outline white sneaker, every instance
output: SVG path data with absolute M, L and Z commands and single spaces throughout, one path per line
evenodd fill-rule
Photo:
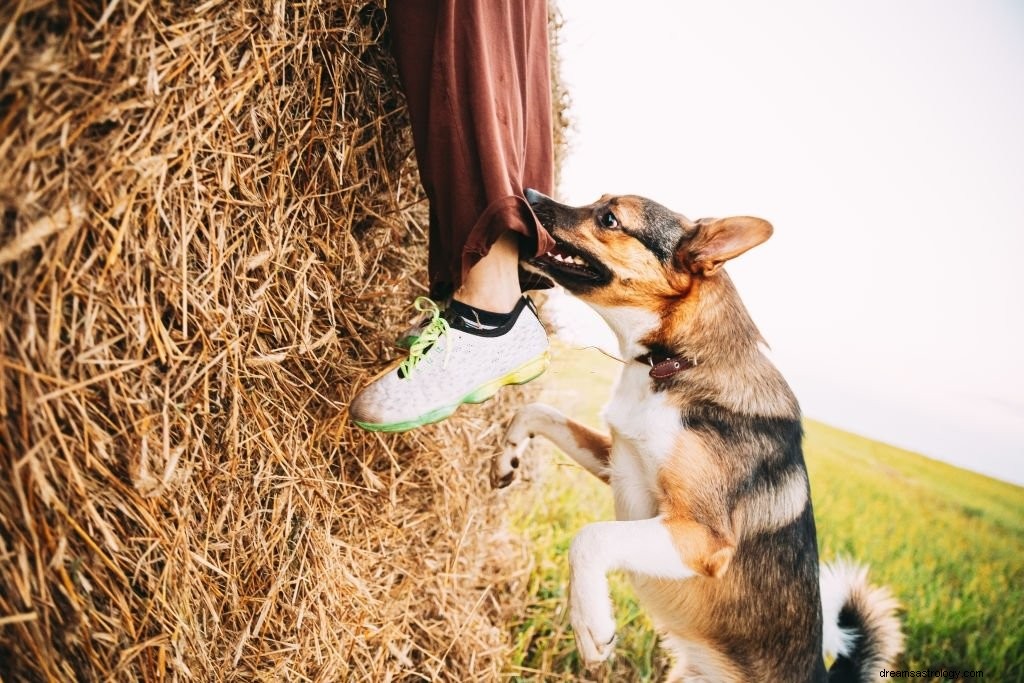
M 541 375 L 549 365 L 547 336 L 528 297 L 524 296 L 509 315 L 507 321 L 495 326 L 485 313 L 471 320 L 457 314 L 453 305 L 443 318 L 435 303 L 423 297 L 416 300 L 416 308 L 432 312 L 432 318 L 411 345 L 409 357 L 365 388 L 349 406 L 350 418 L 362 428 L 373 431 L 397 432 L 409 430 L 445 419 L 463 403 L 480 403 L 492 397 L 502 386 L 525 383 Z

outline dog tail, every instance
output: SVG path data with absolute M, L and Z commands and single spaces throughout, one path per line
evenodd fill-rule
M 904 640 L 900 622 L 896 614 L 899 604 L 888 588 L 871 586 L 867 580 L 868 568 L 844 559 L 830 564 L 822 564 L 820 578 L 824 624 L 823 635 L 824 653 L 837 656 L 829 671 L 829 683 L 858 683 L 878 680 L 878 670 L 892 667 L 895 659 L 903 650 Z

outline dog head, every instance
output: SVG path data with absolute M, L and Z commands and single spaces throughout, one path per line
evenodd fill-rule
M 765 241 L 772 234 L 772 226 L 762 219 L 750 217 L 690 220 L 648 199 L 636 196 L 603 196 L 595 203 L 580 207 L 565 206 L 533 190 L 526 190 L 526 196 L 537 217 L 555 240 L 556 248 L 527 262 L 588 303 L 601 306 L 638 307 L 653 311 L 689 295 L 698 283 L 714 278 L 726 261 Z

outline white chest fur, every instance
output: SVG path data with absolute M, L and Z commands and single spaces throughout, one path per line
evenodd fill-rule
M 638 363 L 632 362 L 625 365 L 604 413 L 604 418 L 611 430 L 612 441 L 610 479 L 616 506 L 616 517 L 621 520 L 647 519 L 657 514 L 658 484 L 658 471 L 677 443 L 682 427 L 679 408 L 670 404 L 665 392 L 653 392 L 648 368 Z

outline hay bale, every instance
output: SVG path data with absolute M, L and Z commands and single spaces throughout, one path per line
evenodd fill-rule
M 393 351 L 390 338 L 425 279 L 424 209 L 393 64 L 381 43 L 385 22 L 379 3 L 264 0 L 61 2 L 25 0 L 0 7 L 0 371 L 0 672 L 13 680 L 149 681 L 182 680 L 478 680 L 498 677 L 507 647 L 502 592 L 518 595 L 526 562 L 514 540 L 504 536 L 486 482 L 486 463 L 497 437 L 494 404 L 465 410 L 458 419 L 405 436 L 374 436 L 350 428 L 344 408 Z

